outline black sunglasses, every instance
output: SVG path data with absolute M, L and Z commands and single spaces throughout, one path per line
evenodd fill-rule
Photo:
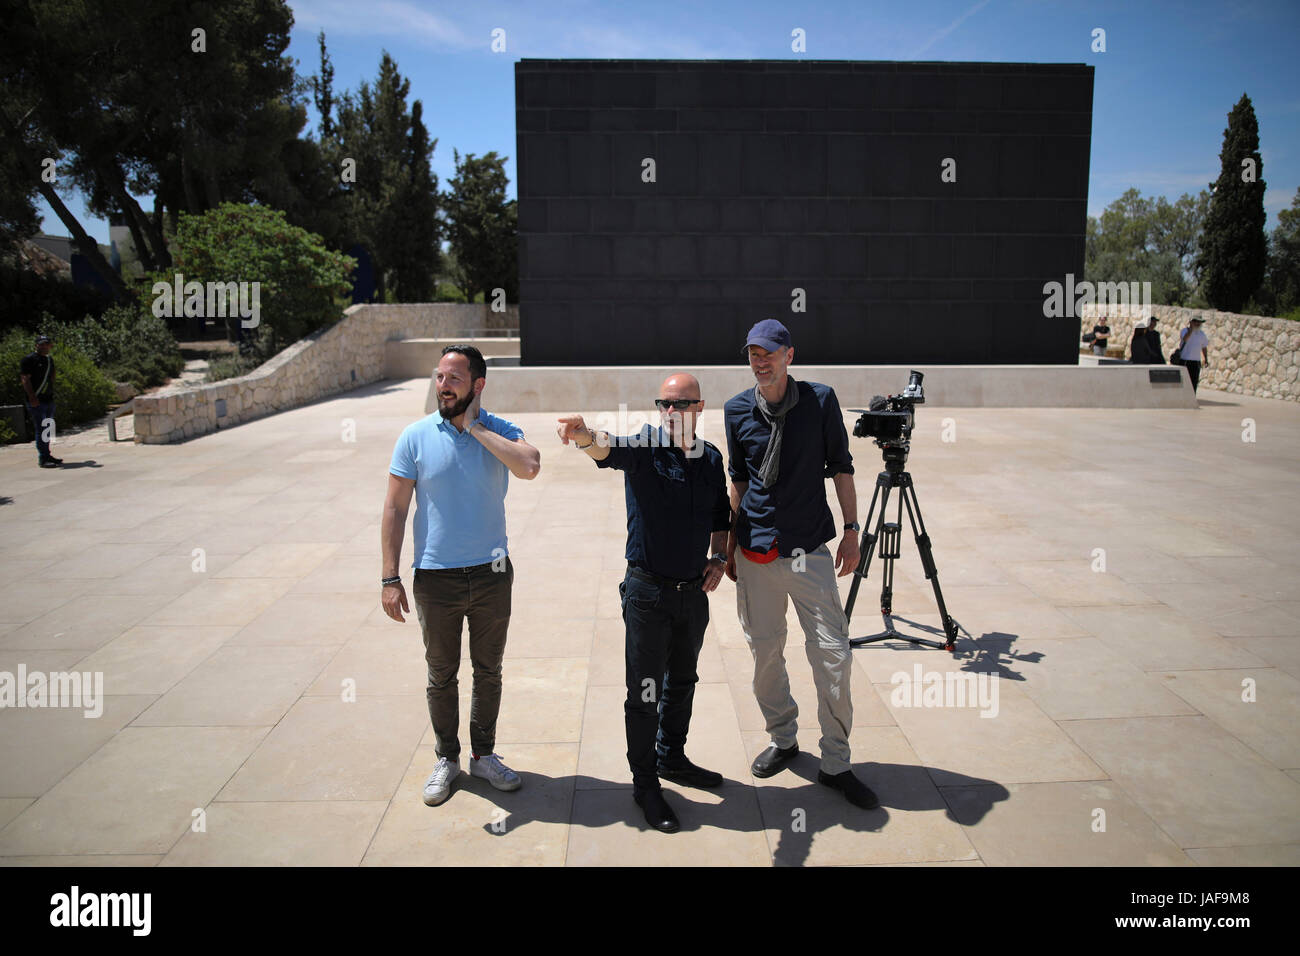
M 655 405 L 661 409 L 665 409 L 671 408 L 675 410 L 684 410 L 694 404 L 698 403 L 700 399 L 678 399 L 672 400 L 659 398 L 655 400 Z

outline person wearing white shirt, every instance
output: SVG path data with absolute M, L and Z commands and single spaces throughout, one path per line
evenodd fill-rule
M 1202 331 L 1203 319 L 1193 318 L 1187 327 L 1181 331 L 1179 356 L 1187 370 L 1195 393 L 1198 386 L 1200 373 L 1203 363 L 1208 368 L 1208 336 Z

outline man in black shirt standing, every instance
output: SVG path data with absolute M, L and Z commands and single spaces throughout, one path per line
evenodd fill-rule
M 718 787 L 723 776 L 693 765 L 684 752 L 697 679 L 696 665 L 710 615 L 707 594 L 715 589 L 723 576 L 730 511 L 720 450 L 695 435 L 695 425 L 704 405 L 697 379 L 680 372 L 663 381 L 656 402 L 663 423 L 657 431 L 646 425 L 638 435 L 614 437 L 590 430 L 578 415 L 559 418 L 558 435 L 566 445 L 571 440 L 601 467 L 624 471 L 628 531 L 626 547 L 627 571 L 620 588 L 626 632 L 625 655 L 627 695 L 624 706 L 629 765 L 633 774 L 634 798 L 650 826 L 665 833 L 679 830 L 679 821 L 663 795 L 659 778 L 694 787 Z
M 727 400 L 724 412 L 736 523 L 728 545 L 728 576 L 735 580 L 739 616 L 755 665 L 753 689 L 772 742 L 752 763 L 751 772 L 759 778 L 773 776 L 797 755 L 797 705 L 791 694 L 785 659 L 787 601 L 796 605 L 817 690 L 821 759 L 818 782 L 842 792 L 851 803 L 866 810 L 879 806 L 875 794 L 852 772 L 848 739 L 852 723 L 850 677 L 852 664 L 847 622 L 835 577 L 849 575 L 860 562 L 854 471 L 842 414 L 834 389 L 819 383 L 797 381 L 786 373 L 795 353 L 788 330 L 777 320 L 767 319 L 752 327 L 744 348 L 757 385 Z M 839 534 L 824 491 L 827 478 L 831 478 L 845 523 Z M 840 537 L 834 558 L 825 543 Z
M 55 425 L 54 386 L 55 373 L 54 362 L 50 354 L 53 344 L 52 339 L 41 334 L 36 341 L 36 350 L 23 358 L 20 363 L 21 379 L 27 402 L 27 408 L 33 424 L 40 467 L 57 467 L 63 464 L 62 460 L 52 456 L 49 443 L 53 437 Z
M 1097 324 L 1093 327 L 1094 338 L 1092 351 L 1095 356 L 1105 357 L 1110 329 L 1105 316 L 1102 316 Z

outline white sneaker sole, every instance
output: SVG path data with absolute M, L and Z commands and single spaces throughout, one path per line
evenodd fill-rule
M 448 780 L 446 787 L 442 790 L 431 793 L 426 789 L 423 793 L 423 802 L 428 806 L 436 806 L 446 801 L 449 797 L 452 790 L 452 784 L 456 778 L 454 776 Z

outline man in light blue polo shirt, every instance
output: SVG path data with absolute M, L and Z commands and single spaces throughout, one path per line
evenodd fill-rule
M 486 377 L 486 363 L 476 347 L 453 345 L 444 349 L 435 376 L 439 411 L 407 427 L 398 438 L 391 462 L 381 530 L 382 564 L 382 607 L 399 623 L 410 609 L 398 568 L 410 499 L 415 494 L 413 595 L 423 636 L 428 674 L 427 697 L 439 761 L 424 787 L 424 802 L 432 807 L 446 800 L 460 768 L 458 673 L 463 622 L 468 618 L 473 677 L 470 723 L 470 774 L 486 778 L 498 790 L 516 790 L 522 781 L 494 752 L 496 723 L 500 705 L 502 662 L 511 607 L 513 568 L 508 556 L 504 504 L 509 475 L 532 480 L 541 468 L 539 451 L 524 441 L 522 429 L 508 421 L 481 410 L 480 399 Z

